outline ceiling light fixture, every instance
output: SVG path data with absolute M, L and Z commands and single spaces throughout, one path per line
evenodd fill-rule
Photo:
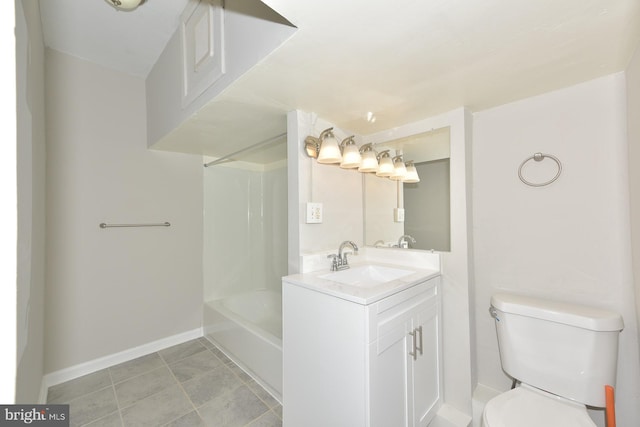
M 368 112 L 366 116 L 366 118 L 367 122 L 371 123 L 375 123 L 376 121 L 376 117 L 374 113 L 372 112 Z
M 123 10 L 128 11 L 132 10 L 136 8 L 144 2 L 144 0 L 104 0 L 108 3 L 115 8 L 119 10 Z

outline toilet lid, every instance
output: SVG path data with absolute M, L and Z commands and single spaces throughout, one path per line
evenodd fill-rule
M 597 427 L 589 416 L 584 405 L 578 404 L 526 386 L 521 386 L 500 395 L 490 400 L 485 407 L 483 417 L 484 427 Z

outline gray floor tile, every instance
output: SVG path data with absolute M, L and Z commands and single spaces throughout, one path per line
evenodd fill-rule
M 222 365 L 222 362 L 210 351 L 206 350 L 197 353 L 191 356 L 181 360 L 169 366 L 174 375 L 180 382 L 184 382 L 210 371 Z
M 230 392 L 243 384 L 226 366 L 220 366 L 212 371 L 181 384 L 196 408 L 201 406 L 206 403 L 219 396 Z
M 120 413 L 121 412 L 117 411 L 106 416 L 95 421 L 85 425 L 85 427 L 123 427 L 121 418 Z
M 115 385 L 115 390 L 118 401 L 121 408 L 125 408 L 140 400 L 159 392 L 168 387 L 177 384 L 176 380 L 167 367 L 161 367 L 156 369 L 121 382 Z
M 78 398 L 69 402 L 70 406 L 70 424 L 73 426 L 81 426 L 99 419 L 118 410 L 115 394 L 112 385 L 103 389 Z
M 173 421 L 193 411 L 193 407 L 184 393 L 178 385 L 174 385 L 145 399 L 139 401 L 135 404 L 122 410 L 122 418 L 126 427 L 158 427 Z
M 157 353 L 153 353 L 148 355 L 137 358 L 130 361 L 119 364 L 109 368 L 114 385 L 115 384 L 138 375 L 145 373 L 157 368 L 164 366 L 164 363 L 161 357 Z
M 190 413 L 177 419 L 172 422 L 168 423 L 165 427 L 205 427 L 204 421 L 200 418 L 199 414 L 195 411 Z
M 277 400 L 253 379 L 252 379 L 246 383 L 249 388 L 270 408 L 276 407 L 279 403 Z
M 70 403 L 71 426 L 95 427 L 154 426 L 173 427 L 234 426 L 266 427 L 282 425 L 282 406 L 257 383 L 207 340 L 201 338 L 123 363 L 50 388 L 48 392 L 49 403 Z M 169 364 L 165 361 L 175 361 Z
M 282 404 L 281 406 L 280 404 L 275 407 L 272 408 L 272 410 L 282 421 L 283 417 L 283 411 Z
M 209 349 L 224 363 L 226 364 L 233 363 L 221 350 L 214 345 L 212 343 L 213 347 Z
M 205 346 L 206 348 L 210 349 L 215 347 L 208 339 L 204 337 L 200 337 L 199 339 L 198 337 L 199 342 Z
M 55 404 L 68 402 L 76 398 L 104 388 L 111 385 L 111 378 L 107 369 L 104 369 L 49 388 L 47 398 L 47 403 Z
M 158 352 L 167 364 L 171 364 L 202 351 L 206 350 L 206 347 L 200 343 L 198 339 L 195 339 L 190 341 L 177 345 L 164 349 Z
M 216 427 L 220 426 L 229 427 L 241 427 L 265 414 L 269 410 L 266 406 L 245 384 L 229 392 L 217 397 L 201 408 L 199 408 L 199 412 L 206 425 L 210 427 Z
M 252 377 L 249 375 L 241 368 L 234 363 L 232 364 L 228 364 L 227 367 L 232 370 L 233 373 L 237 375 L 239 379 L 245 383 L 249 383 L 249 382 L 253 381 Z
M 247 427 L 282 427 L 282 421 L 273 411 L 269 411 L 256 420 L 247 425 Z

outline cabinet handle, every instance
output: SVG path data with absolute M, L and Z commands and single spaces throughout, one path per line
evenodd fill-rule
M 422 326 L 417 327 L 417 331 L 419 335 L 419 347 L 417 348 L 419 351 L 421 356 L 422 354 L 423 356 L 423 330 Z
M 409 352 L 409 355 L 412 356 L 414 361 L 417 359 L 417 344 L 416 337 L 417 333 L 415 328 L 412 332 L 408 332 L 410 333 L 408 334 L 412 336 L 413 348 L 413 352 Z

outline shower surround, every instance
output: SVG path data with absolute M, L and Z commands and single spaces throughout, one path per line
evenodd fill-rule
M 204 169 L 204 248 L 203 252 L 204 278 L 204 332 L 206 337 L 217 345 L 233 360 L 277 398 L 281 400 L 282 384 L 282 334 L 281 277 L 287 275 L 287 177 L 286 160 L 264 166 L 248 163 L 234 162 L 231 166 L 221 165 Z

